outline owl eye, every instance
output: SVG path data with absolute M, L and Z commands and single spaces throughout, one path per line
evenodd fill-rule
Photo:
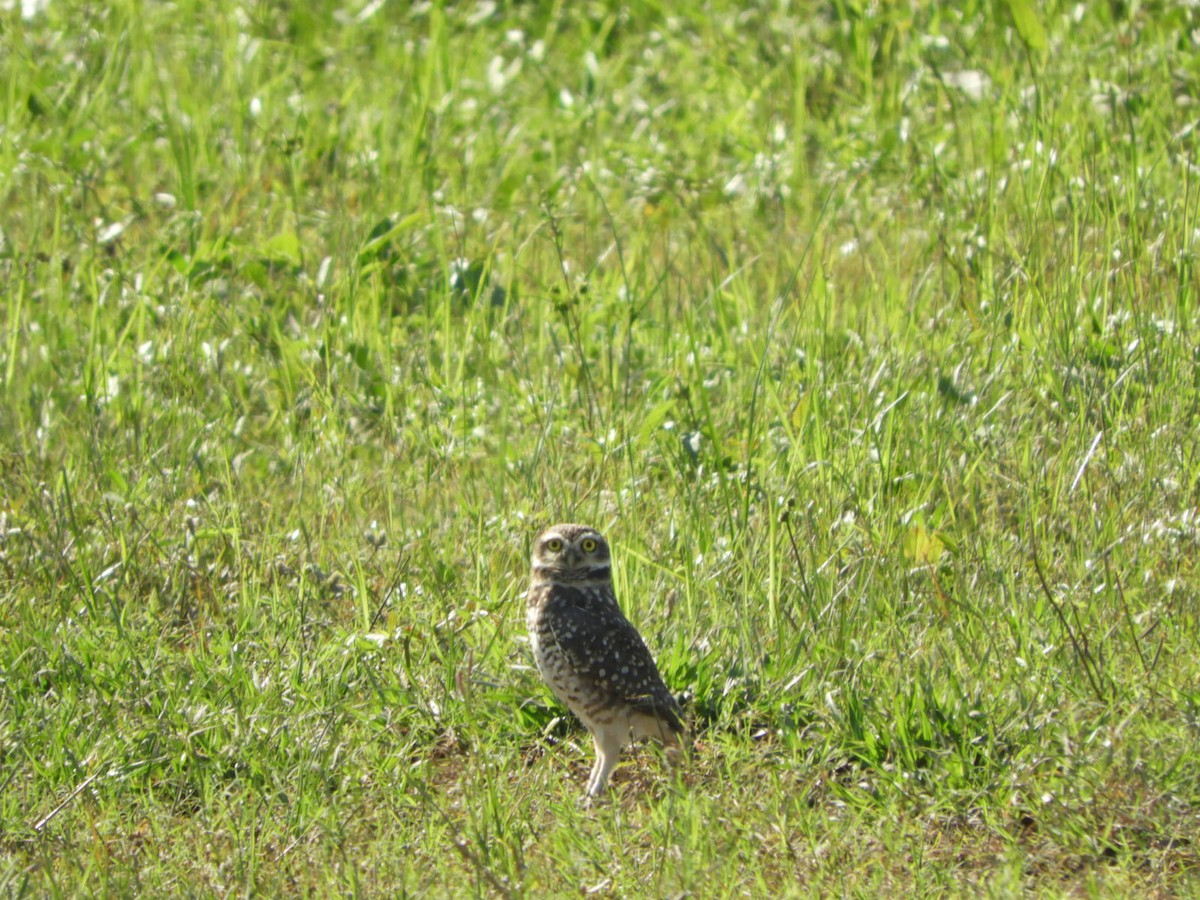
M 589 553 L 595 551 L 597 547 L 597 540 L 590 538 L 586 538 L 581 543 L 582 550 Z
M 548 551 L 555 553 L 561 551 L 563 547 L 563 541 L 557 538 L 552 538 L 546 542 L 545 546 Z

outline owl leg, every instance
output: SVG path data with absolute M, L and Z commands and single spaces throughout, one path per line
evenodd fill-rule
M 596 752 L 596 760 L 591 772 L 587 787 L 587 794 L 591 797 L 597 796 L 607 785 L 611 773 L 618 763 L 622 742 L 620 732 L 615 728 L 593 732 L 593 739 Z

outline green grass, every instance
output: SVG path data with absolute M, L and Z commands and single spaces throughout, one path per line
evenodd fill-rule
M 1025 3 L 470 3 L 51 3 L 27 21 L 8 3 L 0 15 L 0 885 L 2 895 L 568 895 L 1200 895 L 1200 596 L 1200 319 L 1197 300 L 1197 10 L 1182 2 L 1039 5 L 1032 21 Z M 697 747 L 676 775 L 653 747 L 630 752 L 607 805 L 580 807 L 591 744 L 531 671 L 522 609 L 531 536 L 557 519 L 595 523 L 615 544 L 617 591 L 695 723 Z

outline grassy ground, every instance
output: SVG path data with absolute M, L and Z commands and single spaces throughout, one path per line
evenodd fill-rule
M 932 3 L 467 3 L 51 2 L 35 12 L 6 2 L 0 27 L 0 894 L 763 895 L 915 893 L 1200 894 L 1200 678 L 1197 580 L 1200 492 L 1197 145 L 1200 13 L 1189 3 Z M 614 541 L 619 594 L 696 723 L 696 751 L 676 775 L 652 747 L 630 753 L 606 806 L 579 807 L 591 744 L 531 671 L 522 613 L 530 537 L 556 519 L 593 522 Z

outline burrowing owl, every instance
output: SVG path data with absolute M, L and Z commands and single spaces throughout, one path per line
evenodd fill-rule
M 592 734 L 597 757 L 586 786 L 589 797 L 602 792 L 625 744 L 649 735 L 677 747 L 684 729 L 681 711 L 665 685 L 642 638 L 618 606 L 611 579 L 611 552 L 603 536 L 590 526 L 560 523 L 542 532 L 535 541 L 532 557 L 532 583 L 527 595 L 527 628 L 538 668 L 556 696 L 576 714 Z

